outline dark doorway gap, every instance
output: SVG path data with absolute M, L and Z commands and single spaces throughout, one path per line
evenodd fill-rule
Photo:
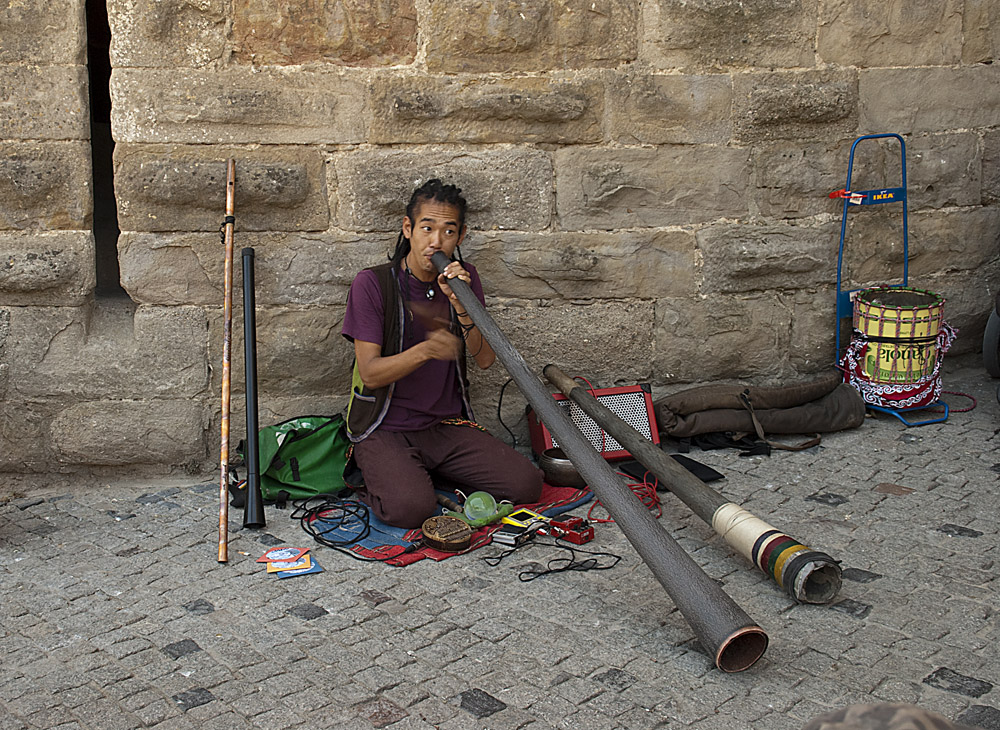
M 110 85 L 111 72 L 110 51 L 111 33 L 106 0 L 86 0 L 87 36 L 87 53 L 91 131 L 93 211 L 93 230 L 95 241 L 96 295 L 105 298 L 128 296 L 121 285 L 117 246 L 120 232 L 114 186 L 113 167 L 114 142 L 111 130 L 111 108 Z

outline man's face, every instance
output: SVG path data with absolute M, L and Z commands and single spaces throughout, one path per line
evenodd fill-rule
M 465 229 L 460 224 L 460 212 L 457 206 L 433 200 L 425 200 L 418 204 L 412 222 L 408 216 L 404 216 L 403 233 L 410 240 L 411 250 L 406 259 L 413 274 L 423 281 L 430 281 L 437 277 L 437 271 L 430 258 L 435 252 L 440 251 L 451 257 L 464 238 Z

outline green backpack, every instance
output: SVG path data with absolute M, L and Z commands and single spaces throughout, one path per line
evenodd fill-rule
M 260 429 L 258 450 L 262 498 L 267 501 L 285 502 L 290 499 L 303 499 L 321 494 L 334 494 L 346 488 L 343 476 L 350 442 L 347 436 L 343 416 L 306 416 L 294 418 Z M 238 449 L 245 459 L 244 443 Z

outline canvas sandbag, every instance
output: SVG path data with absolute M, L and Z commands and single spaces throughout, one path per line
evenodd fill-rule
M 810 381 L 778 387 L 764 387 L 741 384 L 711 384 L 690 388 L 657 400 L 654 405 L 658 418 L 661 409 L 665 416 L 672 414 L 682 416 L 713 409 L 744 409 L 742 395 L 746 392 L 755 409 L 777 409 L 794 407 L 813 401 L 831 392 L 844 381 L 843 373 L 837 368 L 830 371 Z
M 712 408 L 683 415 L 670 411 L 661 403 L 657 403 L 654 408 L 660 433 L 676 438 L 684 438 L 708 433 L 733 432 L 761 435 L 760 430 L 766 434 L 779 435 L 825 433 L 855 428 L 863 424 L 866 406 L 859 393 L 849 385 L 841 383 L 824 395 L 812 401 L 784 408 L 759 408 L 755 406 L 752 410 L 744 406 L 732 408 Z M 760 429 L 754 422 L 756 416 Z

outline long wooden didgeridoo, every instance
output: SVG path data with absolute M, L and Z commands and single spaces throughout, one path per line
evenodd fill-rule
M 768 643 L 768 636 L 683 550 L 626 486 L 557 404 L 538 377 L 532 373 L 521 355 L 510 343 L 465 282 L 453 277 L 449 284 L 459 300 L 522 392 L 591 488 L 691 626 L 701 644 L 712 656 L 717 667 L 725 671 L 734 672 L 747 669 L 763 655 Z M 441 273 L 451 260 L 443 252 L 436 252 L 431 260 Z
M 223 225 L 223 242 L 225 247 L 224 270 L 224 281 L 222 391 L 220 467 L 218 562 L 228 562 L 228 493 L 231 371 L 232 317 L 234 234 L 235 219 L 234 215 L 235 201 L 235 160 L 231 158 L 227 163 L 225 218 Z
M 808 603 L 830 603 L 841 587 L 841 568 L 831 556 L 803 545 L 737 505 L 727 500 L 654 445 L 644 436 L 557 367 L 551 364 L 542 369 L 545 377 L 624 447 L 682 501 L 707 523 L 735 549 L 773 579 L 795 600 Z

